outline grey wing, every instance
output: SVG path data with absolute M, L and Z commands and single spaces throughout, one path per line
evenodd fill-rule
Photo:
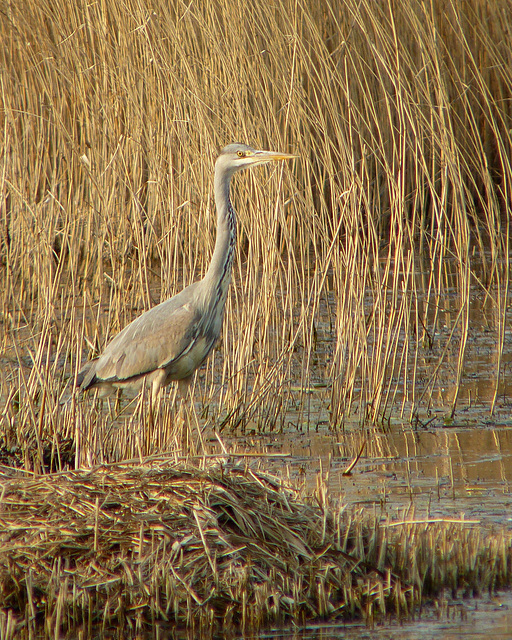
M 190 349 L 197 337 L 201 316 L 197 308 L 189 302 L 179 304 L 180 298 L 175 297 L 149 310 L 130 324 L 113 339 L 99 358 L 85 365 L 78 380 L 84 389 L 100 381 L 124 380 L 149 373 L 157 369 L 165 367 Z

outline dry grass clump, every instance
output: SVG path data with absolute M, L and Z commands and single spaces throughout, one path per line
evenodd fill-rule
M 333 615 L 354 615 L 378 597 L 378 572 L 360 568 L 358 560 L 342 552 L 352 545 L 329 513 L 298 500 L 292 491 L 283 489 L 274 478 L 239 468 L 229 467 L 207 470 L 107 468 L 88 473 L 61 474 L 44 478 L 3 477 L 2 518 L 3 533 L 0 555 L 1 607 L 13 610 L 29 629 L 43 613 L 50 628 L 116 624 L 138 626 L 158 620 L 203 630 L 212 627 L 252 629 L 268 622 L 298 621 Z M 385 599 L 391 602 L 398 597 L 398 611 L 407 602 L 406 592 L 395 592 L 394 581 L 387 575 Z
M 224 633 L 253 630 L 265 625 L 287 622 L 300 624 L 313 619 L 349 619 L 363 617 L 369 622 L 391 613 L 403 618 L 414 614 L 427 596 L 440 595 L 447 586 L 455 595 L 460 588 L 467 594 L 510 585 L 512 566 L 512 535 L 483 535 L 459 525 L 404 522 L 385 527 L 328 502 L 321 482 L 314 500 L 306 500 L 271 476 L 230 464 L 204 469 L 178 467 L 168 461 L 152 467 L 110 466 L 90 471 L 30 477 L 6 469 L 1 473 L 0 620 L 5 640 L 43 630 L 48 638 L 63 632 L 90 632 L 115 626 L 134 631 L 159 622 L 173 628 L 184 627 L 208 638 L 221 628 Z

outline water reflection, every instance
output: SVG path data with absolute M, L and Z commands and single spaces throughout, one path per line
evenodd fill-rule
M 403 511 L 413 508 L 417 518 L 464 518 L 478 521 L 484 525 L 499 525 L 512 526 L 512 426 L 490 427 L 482 425 L 474 428 L 460 427 L 417 430 L 404 426 L 384 432 L 373 429 L 348 431 L 337 436 L 328 432 L 281 434 L 274 436 L 237 438 L 237 449 L 273 453 L 288 453 L 291 457 L 268 462 L 272 470 L 302 481 L 310 491 L 316 487 L 316 474 L 322 472 L 332 494 L 352 505 L 369 509 L 384 518 L 394 518 Z M 343 475 L 351 458 L 355 456 L 365 441 L 365 450 L 350 476 Z
M 483 640 L 489 638 L 496 638 L 500 640 L 512 640 L 512 594 L 506 593 L 498 597 L 475 600 L 467 602 L 455 602 L 438 609 L 425 611 L 419 621 L 381 625 L 370 629 L 360 624 L 322 625 L 313 625 L 301 630 L 272 631 L 256 636 L 243 636 L 243 640 L 313 640 L 459 640 Z
M 424 609 L 421 615 L 415 620 L 404 622 L 393 621 L 370 628 L 361 623 L 312 624 L 302 628 L 272 629 L 256 635 L 238 635 L 239 640 L 463 640 L 483 640 L 489 638 L 495 638 L 501 640 L 512 640 L 512 593 L 503 593 L 496 596 L 462 601 L 440 601 L 428 609 Z M 163 628 L 156 628 L 149 638 L 161 640 L 191 640 L 196 636 L 170 634 Z

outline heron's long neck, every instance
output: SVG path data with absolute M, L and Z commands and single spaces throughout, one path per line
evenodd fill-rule
M 216 170 L 214 180 L 215 198 L 217 213 L 217 233 L 215 246 L 210 265 L 204 280 L 208 281 L 209 289 L 214 297 L 224 303 L 231 278 L 231 273 L 236 243 L 236 215 L 231 203 L 229 195 L 230 175 L 221 170 Z

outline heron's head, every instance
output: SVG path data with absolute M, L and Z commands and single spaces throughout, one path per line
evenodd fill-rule
M 256 165 L 285 160 L 297 157 L 296 155 L 285 153 L 261 150 L 256 150 L 247 145 L 240 143 L 227 145 L 220 153 L 216 162 L 216 169 L 220 169 L 232 173 Z

